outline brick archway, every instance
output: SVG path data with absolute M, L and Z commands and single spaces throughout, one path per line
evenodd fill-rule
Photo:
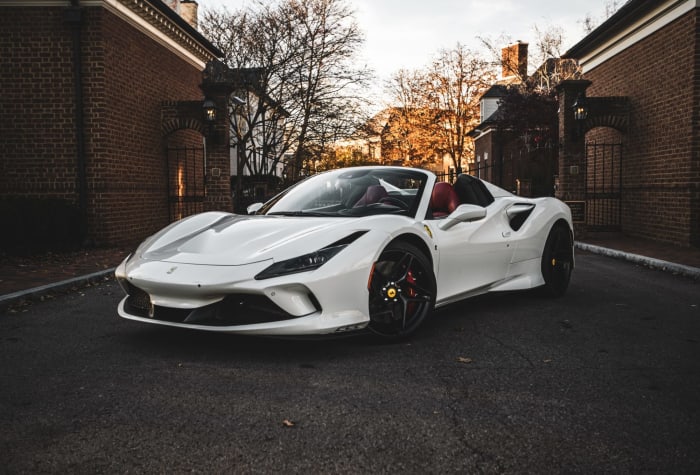
M 165 137 L 178 130 L 187 129 L 191 129 L 196 131 L 203 135 L 205 134 L 205 128 L 202 118 L 202 101 L 168 101 L 161 104 L 161 128 L 162 136 Z
M 611 96 L 609 97 L 588 97 L 589 110 L 588 115 L 583 125 L 583 129 L 584 133 L 598 127 L 610 127 L 626 135 L 629 124 L 629 97 L 623 97 Z
M 202 74 L 202 82 L 200 86 L 204 96 L 201 100 L 169 101 L 161 103 L 161 135 L 163 139 L 165 160 L 169 162 L 172 157 L 170 153 L 172 138 L 181 135 L 181 130 L 185 133 L 195 133 L 204 139 L 201 149 L 201 158 L 187 159 L 189 164 L 192 160 L 196 164 L 202 163 L 201 171 L 196 174 L 198 180 L 200 175 L 205 188 L 197 196 L 201 195 L 203 211 L 219 210 L 226 211 L 233 211 L 230 184 L 230 151 L 229 147 L 230 135 L 228 111 L 228 99 L 234 87 L 226 66 L 216 60 L 208 63 Z M 218 112 L 213 123 L 205 123 L 202 109 L 204 97 L 213 101 Z M 169 169 L 168 180 L 172 179 Z M 188 145 L 184 148 L 195 148 Z M 178 165 L 180 159 L 176 158 Z
M 586 97 L 589 106 L 587 118 L 582 122 L 574 120 L 573 106 L 578 98 L 584 96 L 592 81 L 586 80 L 565 80 L 557 86 L 559 105 L 559 137 L 560 147 L 558 183 L 556 196 L 569 204 L 571 208 L 577 235 L 584 236 L 588 228 L 587 209 L 590 182 L 585 134 L 598 127 L 608 127 L 616 130 L 622 134 L 626 134 L 629 126 L 629 99 L 625 97 Z
M 161 131 L 163 139 L 163 150 L 166 167 L 167 196 L 169 211 L 169 220 L 174 221 L 205 211 L 206 189 L 206 169 L 205 128 L 201 118 L 202 102 L 198 101 L 163 102 L 161 112 L 162 116 L 161 125 Z
M 171 119 L 168 119 L 162 122 L 161 129 L 163 137 L 166 137 L 172 133 L 179 130 L 188 129 L 196 131 L 203 135 L 205 134 L 205 128 L 203 122 L 200 120 L 192 118 L 175 118 Z
M 585 176 L 586 228 L 590 231 L 621 231 L 622 221 L 623 182 L 622 178 L 624 155 L 624 137 L 627 133 L 629 122 L 629 100 L 625 97 L 588 97 L 589 110 L 588 115 L 582 126 L 585 143 L 585 165 L 581 171 Z M 586 133 L 599 128 L 614 129 L 618 134 L 605 133 L 602 140 L 590 140 Z

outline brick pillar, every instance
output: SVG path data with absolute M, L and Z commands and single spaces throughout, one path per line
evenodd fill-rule
M 216 105 L 216 118 L 213 124 L 208 124 L 205 129 L 207 161 L 206 170 L 206 189 L 205 210 L 233 211 L 230 181 L 231 172 L 230 167 L 230 148 L 229 97 L 233 90 L 233 85 L 228 77 L 228 68 L 220 62 L 216 61 L 208 63 L 203 75 L 203 82 L 200 86 L 206 98 L 213 100 Z
M 577 218 L 585 218 L 585 189 L 586 173 L 585 150 L 585 128 L 574 119 L 573 105 L 580 94 L 584 94 L 591 82 L 587 80 L 564 80 L 557 86 L 559 109 L 559 142 L 560 146 L 559 157 L 558 184 L 556 192 L 556 197 L 570 204 L 575 222 L 573 227 L 578 238 L 585 235 L 585 221 Z

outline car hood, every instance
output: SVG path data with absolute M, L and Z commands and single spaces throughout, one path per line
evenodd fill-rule
M 356 226 L 362 219 L 350 218 L 289 217 L 277 216 L 246 216 L 221 213 L 204 213 L 175 223 L 148 240 L 136 252 L 141 259 L 185 264 L 218 265 L 226 266 L 250 264 L 270 259 L 280 260 L 293 257 L 317 250 L 343 238 L 352 232 L 360 229 Z

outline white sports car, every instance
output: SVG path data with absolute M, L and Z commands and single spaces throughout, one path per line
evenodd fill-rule
M 334 334 L 368 329 L 387 338 L 405 337 L 418 328 L 435 307 L 486 292 L 539 288 L 551 297 L 565 294 L 574 264 L 571 210 L 555 198 L 522 198 L 469 175 L 460 175 L 453 184 L 437 181 L 435 174 L 417 169 L 378 166 L 341 169 L 315 175 L 289 188 L 266 203 L 250 206 L 251 216 L 211 211 L 177 221 L 149 238 L 117 267 L 115 276 L 127 295 L 118 306 L 119 315 L 132 320 L 192 329 L 234 333 L 284 336 Z

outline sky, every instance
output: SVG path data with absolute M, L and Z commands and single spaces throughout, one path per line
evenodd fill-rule
M 612 0 L 347 0 L 355 10 L 357 22 L 365 34 L 365 48 L 358 57 L 375 71 L 380 81 L 388 80 L 399 69 L 417 69 L 428 65 L 441 49 L 449 49 L 460 43 L 472 49 L 485 51 L 477 37 L 482 37 L 494 41 L 503 36 L 513 41 L 520 40 L 534 46 L 536 37 L 533 26 L 545 31 L 549 26 L 561 26 L 565 31 L 564 51 L 586 36 L 580 23 L 588 14 L 601 23 L 606 7 Z M 232 11 L 252 4 L 251 0 L 197 0 L 201 9 L 226 7 Z

